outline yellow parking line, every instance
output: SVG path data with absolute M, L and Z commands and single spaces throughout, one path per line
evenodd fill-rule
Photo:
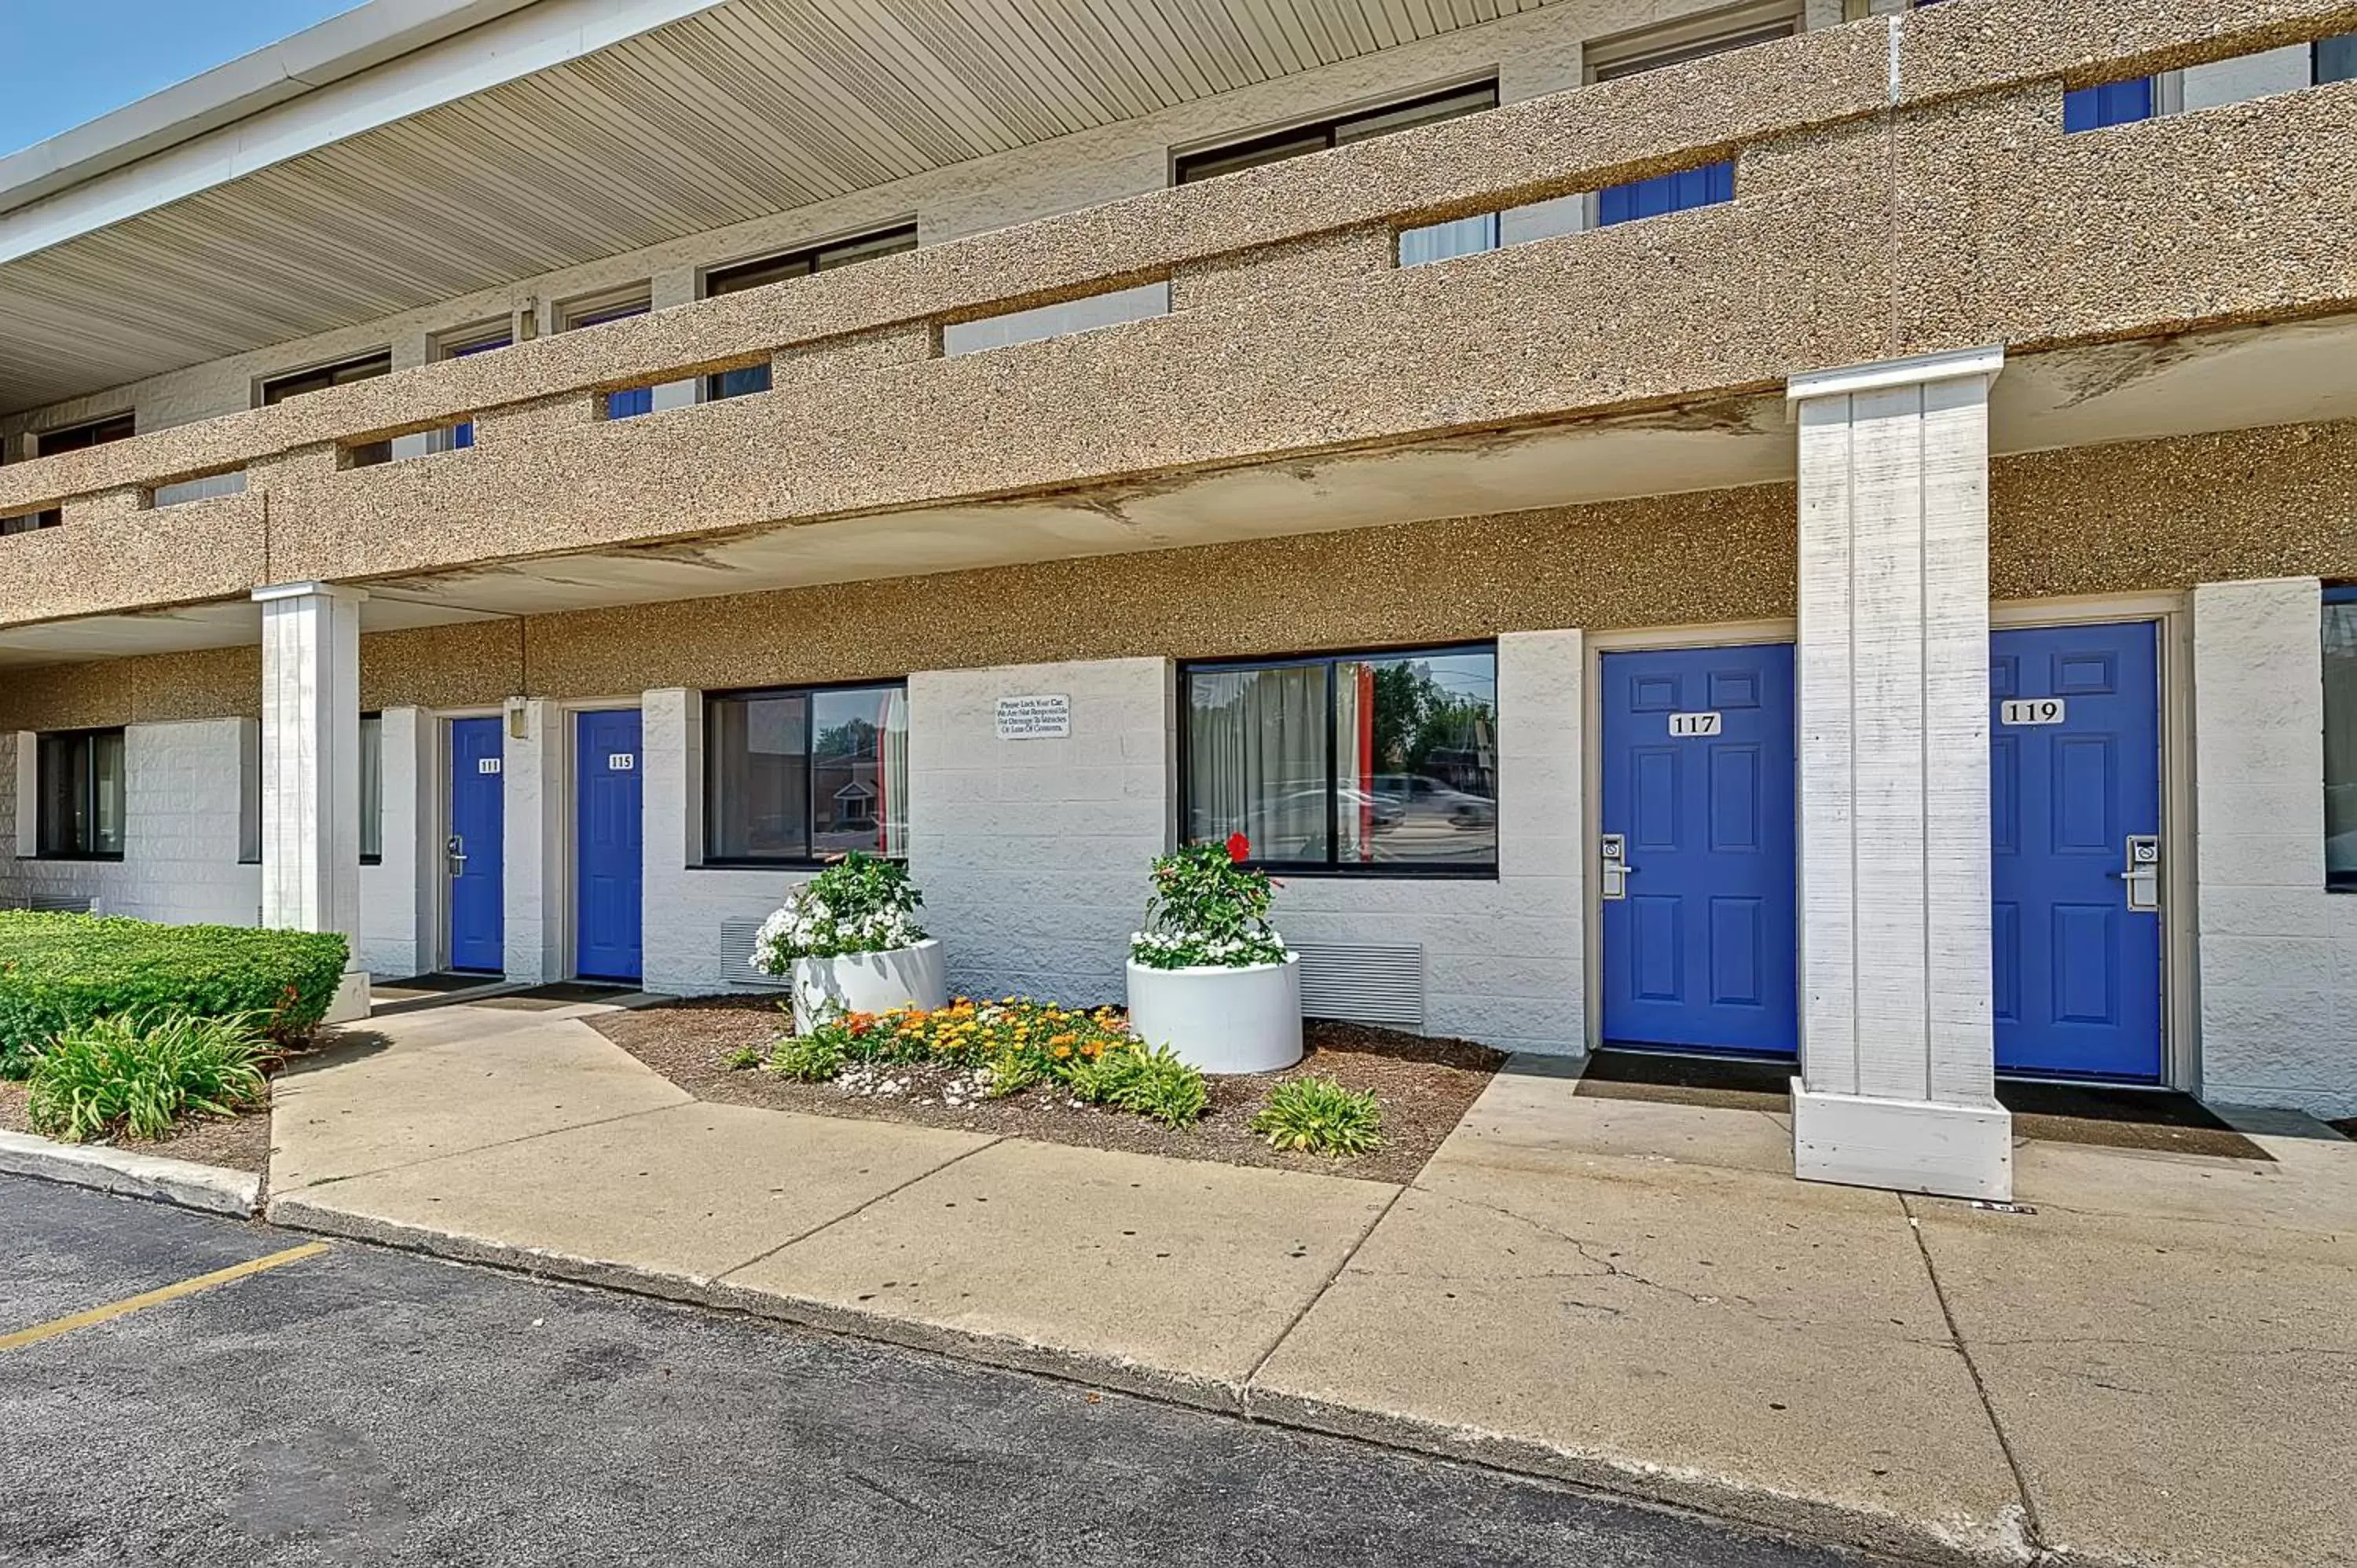
M 75 1330 L 110 1321 L 152 1305 L 158 1305 L 321 1253 L 328 1250 L 328 1242 L 312 1242 L 271 1254 L 23 1330 L 0 1337 L 0 1352 L 23 1348 Z

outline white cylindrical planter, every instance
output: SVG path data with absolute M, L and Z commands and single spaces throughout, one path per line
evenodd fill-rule
M 1146 1044 L 1168 1047 L 1189 1064 L 1208 1074 L 1273 1072 L 1297 1064 L 1304 1054 L 1297 955 L 1289 954 L 1283 963 L 1232 967 L 1151 968 L 1131 961 L 1126 967 L 1130 1027 Z
M 945 962 L 940 940 L 930 939 L 909 948 L 832 957 L 797 959 L 792 965 L 792 1011 L 795 1032 L 807 1035 L 817 1021 L 847 1013 L 878 1013 L 895 1008 L 914 1006 L 929 1010 L 942 1007 L 948 1001 Z

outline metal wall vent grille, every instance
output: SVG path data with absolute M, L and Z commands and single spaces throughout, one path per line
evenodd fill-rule
M 95 914 L 99 912 L 98 899 L 87 896 L 42 895 L 26 895 L 11 901 L 5 906 L 35 912 Z
M 1387 1025 L 1421 1030 L 1425 1020 L 1425 983 L 1423 951 L 1419 945 L 1394 947 L 1293 943 L 1300 961 L 1303 1013 L 1308 1017 Z
M 763 974 L 752 969 L 750 961 L 762 919 L 737 918 L 723 920 L 720 930 L 721 980 L 727 985 L 781 991 L 790 988 L 786 977 Z

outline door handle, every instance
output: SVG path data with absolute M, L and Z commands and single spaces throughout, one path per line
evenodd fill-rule
M 1636 869 L 1628 864 L 1625 834 L 1600 834 L 1599 843 L 1602 873 L 1600 898 L 1605 901 L 1621 901 L 1627 897 L 1627 879 Z
M 2157 913 L 2161 909 L 2161 842 L 2158 835 L 2130 835 L 2126 841 L 2124 868 L 2115 875 L 2126 883 L 2129 911 Z
M 460 835 L 453 834 L 447 839 L 445 848 L 447 875 L 453 878 L 462 875 L 467 857 L 463 845 L 463 840 Z

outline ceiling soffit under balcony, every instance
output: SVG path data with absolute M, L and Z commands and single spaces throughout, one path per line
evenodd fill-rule
M 1546 0 L 727 0 L 556 65 L 425 109 L 0 263 L 0 412 L 25 409 L 269 344 L 332 330 L 1246 87 L 1546 5 Z

